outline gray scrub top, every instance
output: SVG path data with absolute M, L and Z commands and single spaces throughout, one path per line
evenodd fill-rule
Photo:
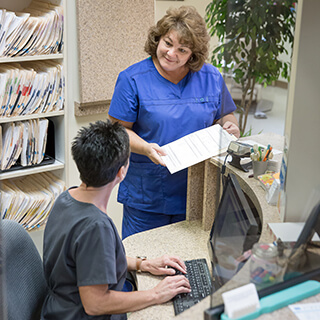
M 41 319 L 45 320 L 50 319 L 100 319 L 126 319 L 126 314 L 116 315 L 88 316 L 85 312 L 81 303 L 78 287 L 90 285 L 108 284 L 110 290 L 121 291 L 126 278 L 127 264 L 124 247 L 113 222 L 108 216 L 92 204 L 80 202 L 71 197 L 67 189 L 58 197 L 50 214 L 46 226 L 44 236 L 44 251 L 43 259 L 45 275 L 49 290 L 43 306 Z

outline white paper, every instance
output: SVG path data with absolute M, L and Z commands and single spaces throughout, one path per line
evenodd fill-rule
M 40 173 L 40 174 L 23 177 L 18 179 L 6 180 L 2 182 L 2 186 L 0 192 L 0 214 L 1 218 L 13 219 L 19 222 L 26 229 L 30 230 L 43 224 L 44 224 L 55 200 L 58 195 L 65 190 L 65 186 L 64 182 L 51 173 Z
M 280 238 L 283 242 L 296 242 L 305 224 L 304 222 L 285 222 L 283 223 L 268 223 L 269 226 L 272 231 L 276 237 L 276 238 Z M 312 241 L 320 241 L 320 239 L 317 233 L 315 233 L 312 239 Z
M 320 318 L 320 303 L 318 302 L 316 303 L 312 303 L 298 304 L 288 305 L 291 310 L 299 320 L 319 320 Z
M 37 163 L 40 164 L 44 158 L 47 140 L 47 134 L 48 132 L 49 120 L 45 118 L 39 120 L 38 125 L 39 129 L 38 130 L 39 136 L 39 140 L 37 154 Z
M 255 144 L 258 144 L 256 145 L 260 146 L 265 149 L 268 147 L 264 145 L 252 140 L 241 140 L 241 142 L 248 144 L 252 146 Z M 279 150 L 273 148 L 272 151 L 274 155 L 279 154 L 280 154 L 283 152 Z M 271 145 L 272 147 L 272 144 Z
M 194 132 L 184 137 L 163 146 L 162 147 L 166 154 L 166 156 L 161 156 L 171 174 L 186 168 L 190 166 L 210 158 L 219 154 L 225 152 L 230 142 L 237 140 L 235 136 L 231 135 L 218 124 L 206 128 L 195 132 Z

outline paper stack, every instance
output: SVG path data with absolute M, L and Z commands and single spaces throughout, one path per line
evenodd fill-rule
M 35 119 L 26 121 L 6 123 L 1 126 L 0 135 L 1 144 L 0 145 L 0 170 L 9 170 L 20 158 L 20 164 L 23 166 L 28 166 L 41 163 L 44 157 L 45 153 L 47 138 L 47 133 L 49 124 L 49 120 L 44 118 L 45 119 Z
M 30 230 L 34 228 L 39 227 L 45 223 L 55 200 L 65 189 L 65 183 L 49 172 L 32 175 L 26 177 L 4 180 L 2 183 L 0 191 L 0 210 L 1 218 L 14 220 L 20 223 L 25 229 Z
M 52 54 L 62 52 L 63 44 L 63 7 L 58 5 L 51 4 L 47 2 L 34 0 L 23 12 L 12 12 L 5 9 L 0 9 L 0 57 L 5 56 L 10 57 L 30 55 Z
M 38 61 L 36 62 L 25 62 L 23 66 L 17 63 L 5 64 L 0 64 L 0 117 L 11 117 L 62 110 L 64 107 L 64 90 L 65 83 L 63 67 L 60 63 L 49 61 Z

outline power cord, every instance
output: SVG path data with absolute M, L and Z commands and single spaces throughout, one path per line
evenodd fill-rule
M 221 173 L 222 179 L 223 189 L 225 186 L 225 182 L 226 178 L 225 175 L 226 167 L 226 163 L 228 156 L 233 154 L 233 152 L 231 151 L 227 151 L 227 153 L 225 157 L 224 162 L 221 168 Z

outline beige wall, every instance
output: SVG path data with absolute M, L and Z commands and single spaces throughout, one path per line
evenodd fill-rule
M 156 7 L 155 8 L 155 21 L 157 21 L 165 14 L 166 10 L 170 7 L 179 7 L 183 5 L 188 5 L 193 6 L 196 8 L 200 15 L 204 17 L 205 13 L 205 9 L 208 4 L 211 1 L 207 0 L 194 0 L 174 1 L 169 1 L 155 0 Z

